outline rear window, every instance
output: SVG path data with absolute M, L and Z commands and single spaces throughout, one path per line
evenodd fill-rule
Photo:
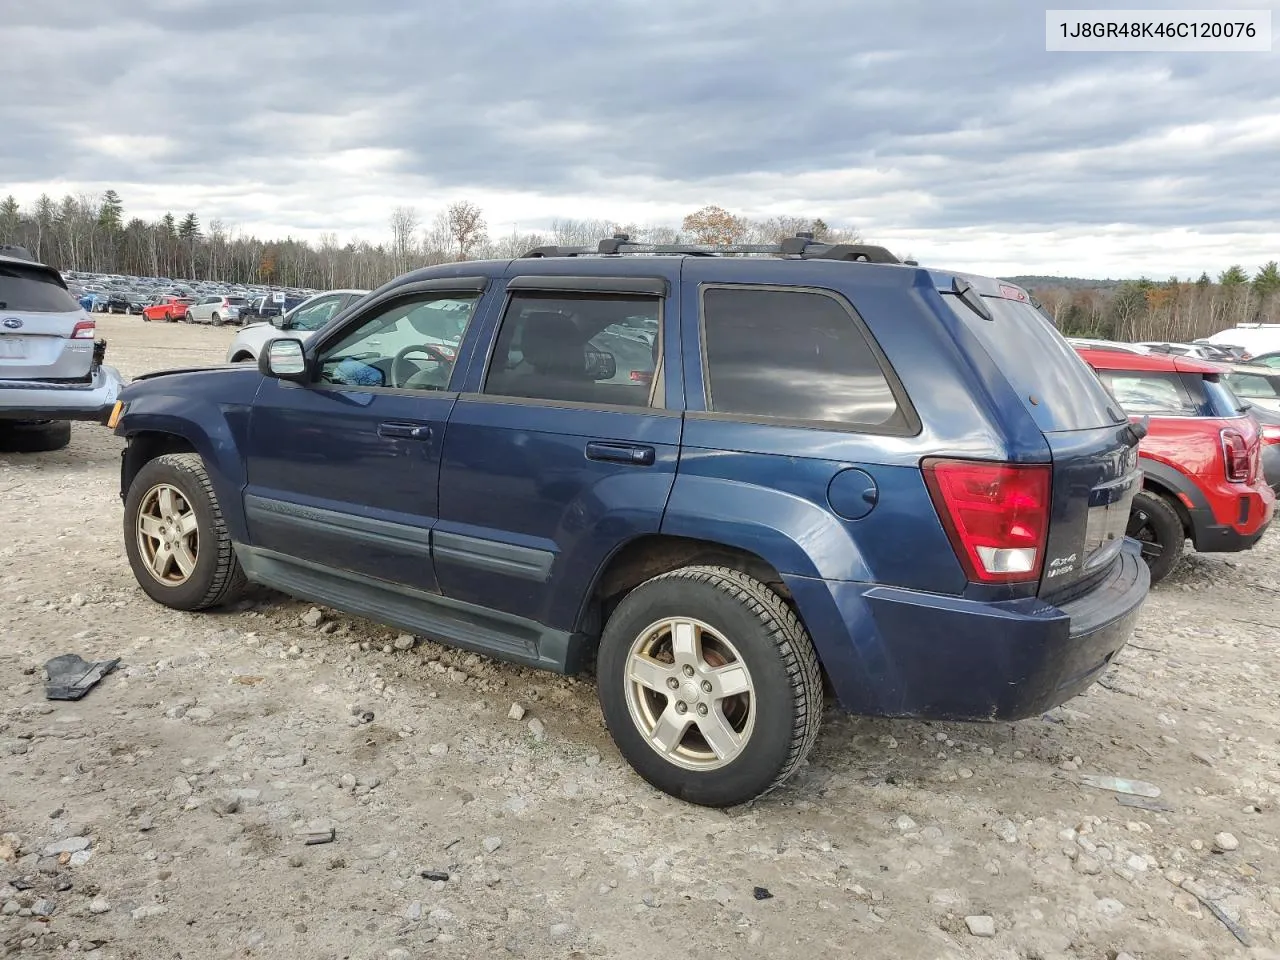
M 229 305 L 242 305 L 248 302 L 246 298 L 233 296 L 229 296 L 225 298 Z
M 29 270 L 13 265 L 0 265 L 0 309 L 22 312 L 67 313 L 81 310 L 79 303 L 68 291 L 42 272 Z
M 805 291 L 746 288 L 709 288 L 703 294 L 703 333 L 706 357 L 708 409 L 715 412 L 765 418 L 832 423 L 858 428 L 893 431 L 905 429 L 906 420 L 873 349 L 849 310 L 833 297 Z
M 1025 408 L 1040 429 L 1047 433 L 1089 429 L 1123 422 L 1123 417 L 1092 370 L 1059 333 L 1050 320 L 1028 303 L 993 297 L 982 298 L 995 319 L 989 321 L 982 318 L 953 294 L 943 294 L 944 300 L 970 333 L 975 336 L 1018 394 Z

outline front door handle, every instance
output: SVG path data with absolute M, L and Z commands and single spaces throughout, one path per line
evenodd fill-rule
M 600 461 L 616 462 L 634 465 L 651 465 L 655 462 L 656 452 L 654 448 L 650 446 L 617 443 L 595 442 L 588 442 L 585 452 L 588 459 Z
M 389 439 L 394 438 L 427 441 L 432 437 L 432 428 L 426 425 L 402 422 L 382 422 L 378 428 L 378 436 Z

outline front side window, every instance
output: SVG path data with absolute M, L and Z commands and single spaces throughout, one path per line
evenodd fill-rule
M 1258 374 L 1232 373 L 1224 376 L 1228 385 L 1237 396 L 1241 398 L 1275 400 L 1280 398 L 1275 384 L 1280 382 L 1280 378 L 1269 378 Z
M 342 296 L 335 295 L 323 298 L 300 308 L 289 317 L 288 329 L 312 332 L 320 329 L 336 314 L 342 301 Z
M 1100 370 L 1098 376 L 1127 414 L 1136 415 L 1171 416 L 1195 416 L 1199 414 L 1199 407 L 1188 394 L 1180 376 L 1173 373 Z
M 831 422 L 854 427 L 889 428 L 902 412 L 875 354 L 850 313 L 834 297 L 812 292 L 750 288 L 711 288 L 704 291 L 702 302 L 708 409 L 712 412 L 801 421 Z
M 324 349 L 319 358 L 320 382 L 332 385 L 430 391 L 447 389 L 461 342 L 479 299 L 479 294 L 450 297 L 432 296 L 412 296 L 384 304 L 359 322 L 337 341 Z M 448 325 L 439 320 L 444 312 L 450 314 Z
M 484 394 L 609 406 L 650 407 L 660 385 L 659 367 L 661 302 L 658 298 L 627 295 L 593 294 L 578 295 L 529 293 L 512 296 L 504 315 L 483 390 Z

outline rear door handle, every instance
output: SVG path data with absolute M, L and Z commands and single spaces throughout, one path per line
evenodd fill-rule
M 656 458 L 656 450 L 651 446 L 598 442 L 589 442 L 585 450 L 587 458 L 599 461 L 616 462 L 634 465 L 652 465 Z
M 426 425 L 403 422 L 382 422 L 378 428 L 378 436 L 385 438 L 399 438 L 423 441 L 429 440 L 432 435 L 432 428 Z

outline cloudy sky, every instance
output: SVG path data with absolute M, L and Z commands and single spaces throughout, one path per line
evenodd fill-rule
M 540 229 L 557 217 L 674 224 L 701 204 L 716 203 L 743 215 L 815 215 L 930 262 L 983 272 L 1166 277 L 1280 258 L 1280 54 L 1046 54 L 1044 3 L 913 0 L 363 0 L 0 0 L 6 62 L 0 108 L 0 190 L 28 204 L 40 194 L 120 192 L 128 216 L 193 211 L 259 235 L 385 239 L 392 208 L 412 204 L 424 220 L 456 198 L 482 205 L 493 233 Z

